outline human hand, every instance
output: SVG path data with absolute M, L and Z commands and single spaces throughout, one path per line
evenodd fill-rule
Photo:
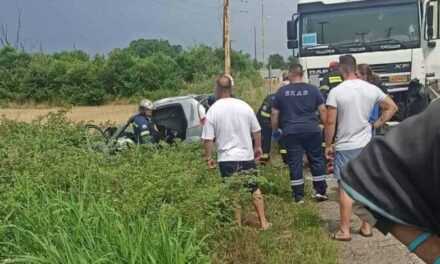
M 272 139 L 276 141 L 280 140 L 283 134 L 283 131 L 280 129 L 275 130 L 272 134 Z
M 333 161 L 334 159 L 334 147 L 332 146 L 326 146 L 325 151 L 325 156 L 328 162 L 329 161 Z
M 373 129 L 378 129 L 382 127 L 383 125 L 381 121 L 379 120 L 377 121 L 372 125 Z
M 263 151 L 261 147 L 257 148 L 255 148 L 254 153 L 255 160 L 257 161 L 261 160 L 263 153 Z
M 208 160 L 207 158 L 207 163 L 208 169 L 215 169 L 216 167 L 216 161 L 211 158 L 209 158 Z

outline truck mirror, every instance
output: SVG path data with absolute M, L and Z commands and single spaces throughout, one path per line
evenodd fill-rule
M 287 22 L 287 36 L 288 40 L 296 40 L 298 39 L 297 32 L 297 21 L 294 21 L 292 20 Z
M 287 47 L 288 45 L 288 49 L 297 49 L 299 47 L 298 40 L 288 40 Z
M 429 40 L 433 39 L 434 35 L 434 6 L 430 5 L 429 4 L 426 15 L 427 25 L 427 34 L 428 40 Z

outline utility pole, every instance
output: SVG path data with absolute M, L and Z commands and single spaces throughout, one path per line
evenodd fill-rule
M 258 60 L 257 57 L 257 32 L 256 25 L 254 25 L 254 56 L 255 64 L 256 64 Z
M 261 20 L 262 33 L 261 31 L 262 37 L 262 58 L 263 64 L 264 66 L 265 60 L 265 19 L 264 4 L 264 0 L 261 0 L 261 16 L 262 22 Z
M 224 73 L 227 74 L 231 74 L 231 51 L 230 30 L 230 11 L 229 0 L 224 0 L 223 24 L 223 37 L 224 59 Z

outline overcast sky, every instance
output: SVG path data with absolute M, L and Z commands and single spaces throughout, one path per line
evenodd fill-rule
M 157 38 L 168 39 L 174 44 L 181 44 L 187 47 L 199 44 L 207 44 L 213 46 L 221 46 L 221 4 L 223 0 L 0 0 L 0 24 L 8 24 L 10 40 L 15 41 L 17 25 L 18 10 L 22 9 L 22 22 L 21 39 L 27 50 L 39 50 L 40 43 L 44 50 L 50 52 L 71 49 L 75 47 L 91 53 L 106 53 L 110 50 L 117 47 L 126 47 L 130 41 L 140 38 Z M 254 25 L 257 29 L 257 36 L 258 56 L 261 60 L 261 0 L 231 0 L 232 8 L 232 48 L 254 54 Z M 280 53 L 286 56 L 290 54 L 286 47 L 286 22 L 296 9 L 296 0 L 265 0 L 266 30 L 266 55 L 273 53 Z

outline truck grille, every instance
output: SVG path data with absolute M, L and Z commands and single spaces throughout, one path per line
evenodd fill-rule
M 390 93 L 405 91 L 407 90 L 409 85 L 409 81 L 411 78 L 411 74 L 412 66 L 411 62 L 399 62 L 401 63 L 381 64 L 369 65 L 375 74 L 379 75 L 383 84 L 387 88 Z M 408 75 L 408 82 L 400 82 L 392 81 L 393 75 L 402 76 Z
M 383 64 L 378 64 L 370 65 L 374 73 L 381 75 L 382 74 L 401 73 L 407 72 L 411 72 L 412 68 L 411 62 L 403 62 L 399 63 Z

